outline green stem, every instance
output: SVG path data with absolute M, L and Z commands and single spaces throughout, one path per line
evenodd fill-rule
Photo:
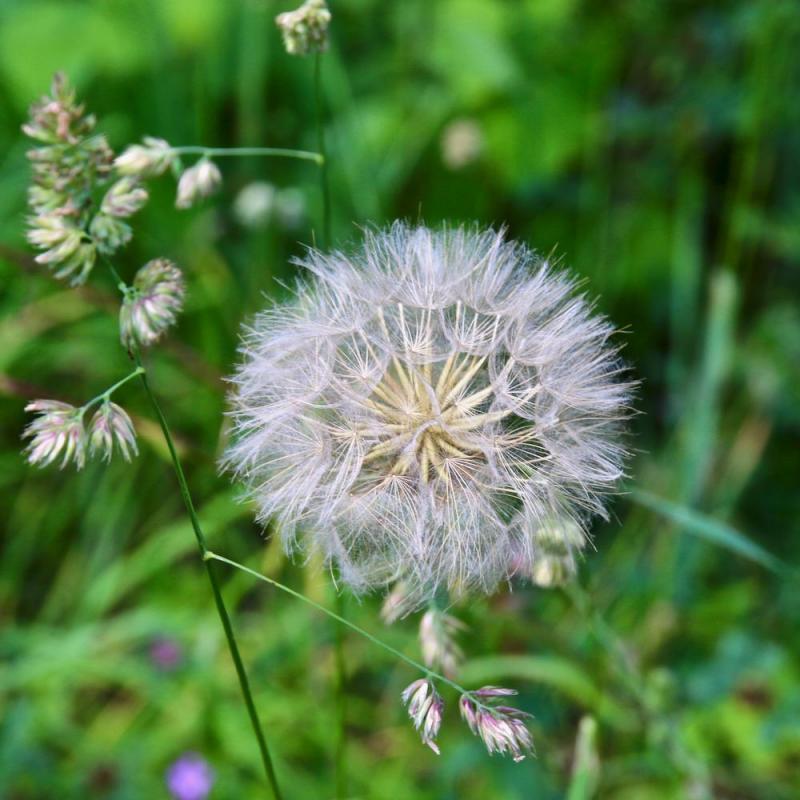
M 344 628 L 339 624 L 335 628 L 335 640 L 334 647 L 336 682 L 336 691 L 338 722 L 338 732 L 335 755 L 335 800 L 341 800 L 347 796 L 347 768 L 346 757 L 347 731 L 346 727 L 347 719 L 347 697 L 346 674 L 344 651 Z M 336 592 L 336 611 L 344 619 L 345 598 L 343 593 Z
M 337 702 L 338 726 L 334 758 L 335 796 L 336 800 L 342 800 L 346 795 L 347 778 L 346 773 L 347 736 L 346 729 L 347 700 L 346 693 L 346 678 L 343 629 L 338 625 L 335 634 L 335 690 Z M 320 168 L 320 183 L 323 213 L 322 239 L 321 244 L 324 249 L 331 246 L 331 204 L 327 156 L 323 118 L 322 66 L 321 53 L 317 52 L 315 56 L 314 73 L 315 116 L 317 140 L 317 148 L 322 157 Z M 344 603 L 343 595 L 336 594 L 337 611 L 342 612 Z M 338 618 L 344 619 L 343 613 L 338 613 Z
M 82 410 L 85 411 L 93 405 L 100 402 L 107 401 L 116 390 L 129 381 L 144 373 L 144 369 L 142 367 L 138 367 L 134 371 L 98 395 L 91 399 L 82 406 Z
M 282 157 L 313 161 L 319 165 L 324 167 L 324 157 L 323 153 L 283 148 L 257 147 L 244 147 L 228 148 L 197 146 L 182 146 L 172 148 L 172 152 L 179 155 L 184 154 L 188 155 L 195 154 L 210 157 L 232 157 L 255 156 Z
M 160 426 L 169 451 L 184 503 L 187 510 L 213 593 L 217 611 L 223 627 L 231 657 L 234 663 L 246 707 L 259 748 L 265 772 L 275 800 L 282 800 L 282 796 L 278 783 L 265 737 L 263 733 L 253 699 L 248 679 L 228 612 L 225 605 L 216 574 L 212 568 L 205 538 L 197 516 L 186 479 L 166 419 L 156 398 L 151 389 L 138 352 L 134 352 L 134 359 L 145 391 L 149 399 Z
M 206 551 L 204 558 L 221 562 L 235 568 L 271 585 L 311 606 L 324 614 L 357 633 L 379 647 L 407 663 L 411 666 L 433 679 L 438 680 L 450 686 L 460 693 L 472 697 L 472 693 L 464 687 L 409 657 L 371 634 L 359 626 L 297 591 L 244 565 L 217 554 L 212 551 Z
M 328 248 L 331 244 L 331 209 L 327 154 L 322 116 L 323 111 L 322 102 L 321 55 L 318 51 L 315 56 L 314 78 L 315 96 L 315 115 L 318 149 L 322 157 L 320 173 L 320 183 L 323 206 L 323 235 L 322 248 Z

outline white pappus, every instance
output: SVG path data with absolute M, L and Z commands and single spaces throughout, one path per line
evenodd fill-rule
M 572 532 L 564 543 L 571 551 L 583 545 L 587 519 L 604 512 L 604 499 L 621 477 L 625 451 L 621 438 L 632 392 L 616 346 L 609 341 L 614 328 L 576 288 L 576 280 L 499 231 L 454 227 L 437 230 L 398 222 L 385 230 L 367 231 L 362 242 L 349 252 L 322 253 L 311 249 L 299 263 L 310 274 L 299 282 L 293 302 L 266 309 L 246 332 L 232 399 L 234 437 L 224 461 L 245 484 L 258 505 L 261 521 L 275 518 L 288 551 L 319 549 L 357 592 L 402 581 L 419 603 L 443 587 L 454 593 L 488 592 L 515 573 L 531 576 L 543 530 L 550 540 L 559 527 Z

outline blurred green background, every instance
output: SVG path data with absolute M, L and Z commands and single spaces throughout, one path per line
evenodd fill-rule
M 399 703 L 399 691 L 417 675 L 362 639 L 347 634 L 350 797 L 382 799 L 555 798 L 789 800 L 800 797 L 800 600 L 796 572 L 769 569 L 747 554 L 736 530 L 789 566 L 800 563 L 800 10 L 796 0 L 515 0 L 333 0 L 333 41 L 323 65 L 337 242 L 356 236 L 358 225 L 401 217 L 500 224 L 543 253 L 556 249 L 624 332 L 625 353 L 641 383 L 629 485 L 641 494 L 619 497 L 580 569 L 580 591 L 522 588 L 459 609 L 466 622 L 464 682 L 514 684 L 533 720 L 538 757 L 520 764 L 489 756 L 458 719 L 450 694 L 438 759 L 421 745 Z M 114 284 L 98 269 L 86 288 L 71 291 L 35 266 L 24 238 L 27 168 L 20 125 L 56 69 L 66 70 L 116 149 L 149 133 L 176 144 L 314 146 L 312 60 L 286 56 L 272 18 L 292 4 L 262 0 L 2 0 L 0 7 L 0 504 L 0 798 L 167 798 L 163 772 L 183 751 L 199 751 L 217 773 L 212 799 L 265 797 L 258 755 L 169 463 L 145 398 L 133 383 L 118 395 L 138 425 L 142 453 L 133 463 L 91 464 L 82 472 L 29 469 L 19 451 L 25 401 L 43 395 L 81 404 L 129 370 L 117 337 Z M 172 177 L 153 182 L 152 201 L 135 220 L 137 236 L 116 262 L 126 276 L 156 254 L 174 258 L 189 274 L 188 312 L 152 362 L 153 381 L 178 437 L 212 547 L 332 605 L 333 595 L 325 571 L 289 564 L 214 466 L 224 440 L 224 378 L 235 359 L 239 324 L 291 281 L 290 259 L 320 228 L 318 176 L 312 163 L 226 158 L 222 194 L 197 210 L 176 212 Z M 331 797 L 336 708 L 333 693 L 333 627 L 326 618 L 246 576 L 230 573 L 224 586 L 288 800 Z M 414 618 L 383 629 L 377 599 L 347 600 L 347 616 L 412 655 L 416 653 Z M 598 720 L 597 751 L 582 780 L 572 780 L 578 721 L 587 714 Z

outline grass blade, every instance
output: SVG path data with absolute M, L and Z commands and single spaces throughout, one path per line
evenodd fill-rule
M 776 572 L 785 571 L 785 565 L 773 555 L 728 524 L 682 505 L 642 490 L 633 490 L 629 495 L 634 501 L 679 525 L 688 532 L 711 543 L 725 548 Z

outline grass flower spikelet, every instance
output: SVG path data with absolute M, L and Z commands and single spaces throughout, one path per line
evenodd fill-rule
M 443 701 L 435 689 L 431 681 L 426 679 L 418 679 L 408 686 L 401 695 L 402 701 L 407 707 L 408 713 L 415 727 L 419 731 L 423 743 L 438 755 L 440 751 L 435 739 L 440 729 L 444 707 Z
M 153 137 L 144 137 L 142 144 L 135 144 L 130 146 L 115 159 L 114 166 L 119 175 L 140 178 L 153 177 L 162 174 L 175 162 L 176 156 L 169 143 L 162 139 Z
M 61 469 L 72 460 L 79 470 L 85 465 L 87 439 L 82 417 L 82 409 L 60 401 L 52 400 L 35 400 L 27 405 L 25 411 L 38 414 L 25 430 L 22 436 L 31 440 L 26 450 L 29 463 L 42 467 L 49 465 L 61 457 Z
M 132 287 L 126 288 L 125 295 L 120 311 L 120 337 L 124 346 L 130 349 L 138 345 L 146 347 L 152 345 L 170 327 L 174 324 L 182 308 L 185 294 L 185 285 L 182 273 L 172 262 L 166 259 L 154 259 L 146 264 L 136 273 Z
M 453 616 L 436 609 L 430 609 L 422 615 L 420 620 L 419 635 L 420 645 L 424 663 L 431 669 L 440 669 L 446 677 L 451 678 L 455 677 L 460 663 L 463 659 L 463 653 L 456 640 L 456 635 L 467 627 L 462 622 Z
M 511 755 L 515 762 L 523 761 L 527 754 L 533 753 L 533 740 L 524 720 L 530 718 L 530 714 L 508 706 L 488 705 L 501 697 L 515 695 L 517 691 L 488 686 L 466 695 L 462 695 L 459 703 L 461 715 L 467 723 L 472 733 L 480 737 L 484 743 L 489 754 L 497 753 Z
M 101 456 L 105 461 L 109 461 L 116 446 L 126 462 L 130 461 L 133 455 L 138 454 L 135 434 L 132 422 L 128 414 L 122 407 L 115 403 L 108 401 L 103 403 L 93 416 L 89 428 L 89 445 L 91 454 Z
M 307 0 L 298 9 L 279 14 L 276 18 L 276 24 L 281 32 L 286 50 L 291 55 L 298 55 L 303 56 L 313 52 L 322 52 L 327 49 L 328 41 L 327 31 L 331 20 L 331 14 L 327 7 L 325 0 Z
M 198 200 L 208 197 L 218 189 L 222 181 L 220 170 L 214 162 L 207 158 L 202 158 L 195 164 L 183 171 L 179 180 L 176 201 L 176 208 L 185 209 L 192 207 Z

